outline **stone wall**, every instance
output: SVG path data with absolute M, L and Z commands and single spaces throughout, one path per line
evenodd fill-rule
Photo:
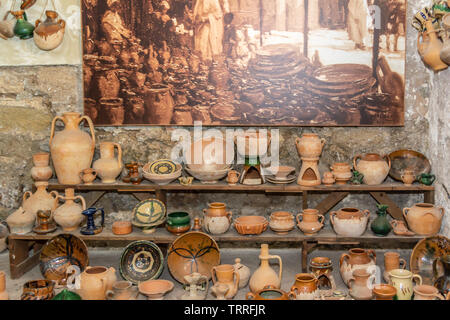
M 436 199 L 438 204 L 449 210 L 449 197 L 445 186 L 449 187 L 448 157 L 449 147 L 449 117 L 445 110 L 448 103 L 446 99 L 450 74 L 448 70 L 435 75 L 424 66 L 416 50 L 417 31 L 408 25 L 407 38 L 405 117 L 405 127 L 362 128 L 280 128 L 280 161 L 284 164 L 301 167 L 295 146 L 295 137 L 305 132 L 315 132 L 327 140 L 320 163 L 320 172 L 325 171 L 334 160 L 349 161 L 356 154 L 370 152 L 385 154 L 404 147 L 422 152 L 432 161 L 433 171 L 438 175 Z M 36 152 L 49 150 L 48 143 L 51 121 L 54 116 L 66 111 L 82 112 L 82 71 L 80 65 L 34 66 L 0 66 L 0 177 L 0 217 L 5 217 L 20 205 L 23 192 L 30 189 L 32 182 L 29 172 L 32 166 L 31 155 Z M 268 196 L 261 194 L 219 194 L 174 193 L 169 195 L 169 211 L 186 210 L 197 216 L 209 201 L 218 200 L 226 202 L 235 214 L 267 214 L 275 210 L 288 210 L 299 213 L 301 206 L 300 196 Z M 136 160 L 143 162 L 168 157 L 175 142 L 170 139 L 174 128 L 156 127 L 101 128 L 96 127 L 97 141 L 112 140 L 121 144 L 124 151 L 124 161 Z M 101 203 L 109 213 L 121 210 L 131 210 L 137 201 L 127 195 L 108 194 Z M 352 206 L 369 209 L 374 212 L 376 202 L 366 194 L 348 197 L 341 205 Z M 412 205 L 423 199 L 417 195 L 400 194 L 392 196 L 400 207 Z M 414 13 L 430 1 L 409 0 L 407 22 Z M 450 214 L 447 212 L 442 233 L 450 235 Z M 317 195 L 312 200 L 313 205 L 326 195 Z M 97 146 L 95 158 L 99 157 Z

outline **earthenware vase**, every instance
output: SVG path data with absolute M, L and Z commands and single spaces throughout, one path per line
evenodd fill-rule
M 122 149 L 118 143 L 110 142 L 100 142 L 100 159 L 96 160 L 93 164 L 93 169 L 96 170 L 103 183 L 115 183 L 117 177 L 121 172 L 123 168 L 122 157 Z M 117 159 L 114 153 L 116 147 L 118 151 Z
M 340 258 L 340 270 L 341 276 L 345 284 L 348 286 L 348 280 L 353 276 L 353 272 L 358 269 L 362 269 L 366 270 L 371 274 L 375 268 L 376 264 L 376 256 L 375 251 L 371 249 L 367 250 L 359 248 L 350 249 L 348 253 L 343 253 Z
M 437 259 L 433 261 L 433 274 L 435 279 L 434 286 L 439 289 L 439 290 L 441 294 L 446 295 L 450 292 L 450 254 L 440 257 L 440 259 Z M 444 274 L 439 277 L 439 275 L 437 270 L 437 266 L 438 260 L 442 265 L 444 270 Z
M 400 257 L 399 253 L 395 252 L 386 252 L 384 255 L 384 268 L 383 277 L 386 282 L 389 282 L 389 271 L 396 269 L 406 269 L 407 264 L 405 260 L 401 258 Z
M 138 293 L 138 287 L 133 285 L 133 283 L 129 281 L 116 281 L 112 286 L 112 290 L 107 290 L 106 295 L 107 300 L 136 300 Z
M 289 295 L 285 292 L 272 286 L 267 286 L 255 293 L 251 292 L 247 293 L 246 298 L 246 300 L 290 300 L 290 299 Z
M 426 30 L 418 34 L 417 44 L 418 50 L 425 64 L 430 67 L 436 72 L 446 69 L 449 66 L 441 60 L 440 55 L 443 46 L 442 42 L 438 38 L 436 33 L 439 31 L 435 29 L 433 25 L 433 21 L 434 20 L 430 19 L 425 22 L 425 26 Z
M 48 10 L 44 13 L 46 14 L 46 19 L 43 23 L 39 19 L 35 21 L 34 40 L 36 46 L 42 50 L 49 51 L 54 49 L 58 47 L 62 42 L 64 37 L 65 29 L 65 21 L 61 19 L 58 20 L 58 12 Z
M 259 257 L 261 263 L 259 267 L 253 274 L 250 279 L 249 284 L 250 290 L 255 293 L 261 290 L 265 287 L 269 285 L 275 288 L 280 288 L 282 273 L 282 261 L 280 257 L 276 255 L 269 255 L 269 249 L 268 244 L 261 244 L 261 251 Z M 279 270 L 278 275 L 269 265 L 269 259 L 278 259 L 279 263 Z
M 65 203 L 56 209 L 53 216 L 56 223 L 61 226 L 64 231 L 73 231 L 77 229 L 80 225 L 84 218 L 82 214 L 82 211 L 86 210 L 86 204 L 84 199 L 81 195 L 75 196 L 73 188 L 67 188 L 65 191 L 65 196 L 58 195 L 57 200 L 65 200 Z M 73 201 L 77 199 L 81 200 L 81 206 Z
M 393 299 L 397 292 L 396 288 L 394 286 L 386 284 L 378 284 L 373 287 L 372 291 L 375 296 L 375 300 L 393 300 Z
M 26 282 L 23 286 L 23 290 L 20 300 L 51 300 L 54 296 L 54 292 L 55 282 L 51 280 L 35 280 Z
M 356 170 L 364 175 L 363 182 L 368 185 L 377 185 L 383 183 L 387 176 L 389 172 L 391 165 L 390 159 L 387 155 L 383 156 L 373 153 L 362 155 L 358 155 L 353 158 L 353 163 L 355 170 Z M 360 160 L 358 163 L 358 158 Z
M 1 271 L 0 272 L 0 300 L 9 300 L 9 296 L 7 291 L 6 290 L 6 276 L 5 272 Z
M 47 181 L 52 177 L 53 173 L 52 169 L 49 165 L 50 154 L 45 152 L 40 152 L 42 153 L 37 153 L 32 156 L 34 165 L 31 170 L 31 175 L 34 181 Z
M 371 230 L 378 236 L 386 236 L 391 232 L 392 228 L 387 217 L 387 205 L 378 205 L 377 216 L 378 214 L 377 218 L 372 221 L 371 226 Z
M 235 260 L 235 264 L 232 266 L 236 269 L 235 270 L 239 275 L 239 289 L 241 289 L 247 286 L 248 283 L 251 275 L 251 272 L 249 268 L 241 263 L 241 259 L 240 258 L 236 258 Z
M 337 184 L 341 185 L 345 185 L 351 178 L 352 176 L 351 167 L 348 163 L 344 163 L 336 162 L 329 168 L 333 171 L 332 172 Z
M 53 213 L 58 206 L 58 198 L 59 194 L 55 191 L 47 192 L 48 182 L 35 182 L 36 191 L 33 195 L 30 191 L 24 192 L 22 206 L 24 210 L 35 215 L 40 210 L 49 210 Z
M 16 23 L 14 27 L 14 34 L 19 37 L 23 40 L 29 39 L 33 37 L 33 32 L 35 27 L 27 20 L 27 16 L 24 10 L 20 10 L 18 11 L 11 11 L 11 13 L 15 16 L 16 20 Z
M 311 133 L 304 133 L 301 138 L 297 137 L 295 141 L 298 153 L 301 157 L 308 158 L 317 158 L 321 155 L 323 147 L 325 143 L 325 138 L 319 138 L 317 134 Z
M 420 275 L 414 274 L 410 270 L 397 269 L 389 271 L 389 284 L 393 285 L 397 289 L 397 293 L 396 295 L 398 300 L 411 300 L 413 293 L 413 280 L 418 279 L 420 286 L 422 283 L 422 279 Z
M 302 230 L 305 235 L 310 236 L 315 234 L 323 228 L 324 224 L 325 217 L 316 209 L 304 209 L 303 213 L 299 213 L 296 217 L 299 229 Z M 299 218 L 302 217 L 302 220 Z
M 373 296 L 372 288 L 376 278 L 375 274 L 370 273 L 363 269 L 357 269 L 352 273 L 352 277 L 348 280 L 350 291 L 349 289 L 349 293 L 354 299 L 359 300 L 371 300 Z
M 288 234 L 290 231 L 294 229 L 295 225 L 294 217 L 290 212 L 286 212 L 280 211 L 278 212 L 274 212 L 270 215 L 269 220 L 269 225 L 272 230 L 276 233 L 282 235 Z
M 82 116 L 78 113 L 74 112 L 66 112 L 62 116 L 57 116 L 52 120 L 50 139 L 49 143 L 51 155 L 57 178 L 60 184 L 73 185 L 82 183 L 79 173 L 84 169 L 90 168 L 94 153 L 95 145 L 95 136 L 93 124 L 90 118 L 86 116 Z M 85 119 L 89 126 L 91 135 L 79 129 L 79 124 Z M 55 133 L 56 120 L 61 120 L 65 125 L 65 130 Z
M 96 170 L 89 168 L 87 169 L 85 169 L 80 172 L 80 177 L 84 184 L 87 185 L 91 185 L 94 180 L 96 179 L 97 175 L 98 174 Z
M 84 300 L 106 300 L 106 293 L 112 290 L 114 284 L 117 280 L 115 269 L 112 267 L 108 268 L 101 266 L 97 266 L 93 267 L 89 266 L 81 273 L 80 277 L 81 283 L 80 281 L 81 288 L 77 291 Z
M 36 220 L 36 214 L 31 212 L 26 211 L 21 207 L 20 207 L 5 219 L 7 223 L 11 233 L 20 235 L 25 234 L 31 232 Z
M 226 285 L 229 289 L 224 297 L 227 299 L 232 299 L 236 294 L 239 288 L 239 274 L 232 265 L 225 264 L 223 265 L 216 266 L 211 269 L 212 278 L 214 285 L 218 284 L 222 284 Z
M 294 300 L 313 300 L 318 297 L 319 297 L 318 280 L 314 274 L 300 273 L 301 274 L 296 274 L 296 278 L 294 283 L 290 290 L 289 297 Z
M 403 209 L 403 215 L 410 229 L 414 232 L 420 235 L 433 235 L 439 232 L 445 211 L 443 207 L 437 207 L 432 204 L 424 203 L 418 203 L 412 207 Z
M 439 293 L 439 291 L 436 287 L 428 285 L 418 285 L 413 288 L 414 293 L 414 299 L 412 300 L 445 300 L 444 296 L 443 295 Z

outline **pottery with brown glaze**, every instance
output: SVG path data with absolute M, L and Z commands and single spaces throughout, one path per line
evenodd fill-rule
M 48 10 L 45 12 L 46 16 L 46 20 L 42 22 L 40 19 L 36 20 L 35 25 L 34 36 L 33 38 L 36 46 L 42 50 L 49 51 L 54 49 L 58 47 L 62 42 L 64 37 L 66 24 L 64 20 L 58 18 L 58 13 L 54 11 Z
M 340 270 L 341 276 L 345 284 L 348 286 L 348 280 L 353 276 L 353 272 L 358 269 L 362 269 L 367 270 L 370 274 L 376 266 L 376 256 L 375 251 L 371 249 L 367 250 L 359 248 L 353 248 L 348 251 L 348 253 L 343 253 L 340 258 Z

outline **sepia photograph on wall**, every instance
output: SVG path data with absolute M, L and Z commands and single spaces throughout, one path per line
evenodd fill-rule
M 405 26 L 406 0 L 82 0 L 84 111 L 99 126 L 135 126 L 139 125 L 178 126 L 192 126 L 196 120 L 208 126 L 404 126 Z

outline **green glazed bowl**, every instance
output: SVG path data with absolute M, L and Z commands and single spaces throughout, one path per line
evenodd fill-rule
M 183 226 L 190 225 L 190 218 L 189 213 L 185 212 L 174 212 L 167 215 L 167 223 L 169 226 L 178 227 Z
M 77 293 L 69 291 L 70 290 L 65 289 L 63 290 L 53 298 L 51 299 L 54 300 L 82 300 L 82 299 Z

